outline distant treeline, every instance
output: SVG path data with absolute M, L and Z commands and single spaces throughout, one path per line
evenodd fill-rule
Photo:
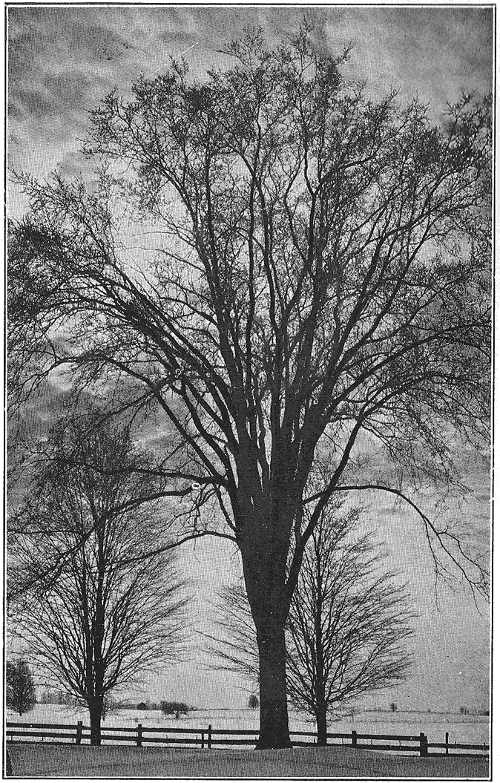
M 353 711 L 353 714 L 359 714 L 360 712 L 371 713 L 397 712 L 407 714 L 453 715 L 457 714 L 475 716 L 490 716 L 490 710 L 486 708 L 471 708 L 462 706 L 457 710 L 433 710 L 429 709 L 425 710 L 407 709 L 398 709 L 396 705 L 390 705 L 389 708 L 380 707 L 372 708 L 367 708 L 357 711 Z
M 178 715 L 197 710 L 197 707 L 191 706 L 181 702 L 164 700 L 158 701 L 143 701 L 137 702 L 129 700 L 113 702 L 112 709 L 135 709 L 143 711 L 160 711 L 164 714 Z M 394 703 L 387 708 L 382 707 L 353 710 L 352 714 L 367 713 L 373 713 L 398 712 L 404 714 L 454 715 L 455 714 L 475 716 L 489 716 L 490 712 L 488 708 L 471 708 L 463 706 L 456 710 L 445 710 L 441 711 L 428 709 L 424 710 L 399 709 Z M 42 704 L 54 704 L 70 706 L 77 706 L 79 701 L 69 694 L 61 691 L 51 690 L 46 690 L 41 692 L 38 702 Z

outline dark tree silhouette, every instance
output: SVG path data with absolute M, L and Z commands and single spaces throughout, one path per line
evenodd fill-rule
M 337 509 L 328 508 L 323 514 L 305 550 L 302 567 L 286 624 L 287 680 L 288 697 L 297 708 L 314 716 L 317 724 L 317 743 L 325 746 L 328 713 L 365 693 L 393 686 L 406 676 L 412 659 L 405 645 L 412 632 L 410 621 L 413 615 L 408 607 L 409 598 L 397 575 L 387 569 L 386 556 L 370 534 L 360 534 L 356 530 L 357 510 L 344 515 Z M 222 590 L 219 611 L 218 632 L 210 649 L 219 659 L 218 667 L 229 668 L 257 680 L 259 675 L 257 643 L 249 606 L 244 589 L 240 584 Z
M 37 466 L 27 492 L 28 500 L 15 516 L 16 533 L 11 558 L 14 576 L 24 587 L 13 607 L 12 628 L 23 640 L 48 682 L 59 686 L 89 709 L 92 745 L 100 744 L 101 719 L 111 703 L 111 693 L 122 686 L 135 682 L 140 674 L 176 660 L 185 639 L 185 585 L 176 572 L 174 554 L 169 551 L 142 559 L 152 541 L 165 540 L 166 521 L 152 502 L 141 504 L 141 492 L 151 493 L 151 486 L 129 471 L 138 465 L 139 459 L 132 446 L 127 428 L 105 424 L 97 414 L 88 418 L 67 420 L 55 426 L 37 461 Z
M 255 694 L 251 694 L 248 701 L 248 707 L 251 709 L 255 709 L 259 706 L 259 702 L 258 698 Z
M 75 389 L 92 384 L 114 390 L 110 410 L 157 405 L 185 443 L 186 463 L 169 473 L 197 498 L 215 498 L 227 527 L 202 530 L 234 539 L 241 553 L 246 589 L 257 631 L 260 665 L 260 747 L 288 747 L 284 630 L 305 547 L 334 492 L 379 490 L 407 500 L 422 523 L 439 573 L 453 566 L 473 586 L 482 587 L 484 577 L 454 531 L 433 522 L 408 496 L 419 478 L 453 483 L 452 449 L 466 437 L 475 442 L 487 433 L 489 379 L 490 102 L 464 98 L 448 108 L 440 124 L 433 126 L 426 107 L 415 101 L 402 108 L 392 92 L 379 101 L 367 97 L 362 86 L 344 81 L 341 70 L 348 53 L 333 57 L 305 25 L 294 40 L 269 51 L 258 29 L 228 47 L 234 64 L 199 81 L 190 78 L 185 64 L 173 62 L 167 73 L 152 80 L 139 78 L 129 101 L 112 92 L 94 113 L 85 152 L 101 166 L 91 187 L 56 176 L 47 183 L 19 177 L 30 203 L 30 214 L 13 230 L 9 264 L 11 404 L 22 404 L 56 368 L 72 370 Z M 394 486 L 365 475 L 353 483 L 347 473 L 360 433 L 383 446 L 399 473 Z M 326 448 L 330 449 L 322 484 L 309 496 L 308 482 Z
M 21 659 L 15 662 L 11 661 L 7 661 L 6 668 L 6 705 L 13 709 L 21 715 L 32 710 L 36 703 L 35 687 L 32 675 L 29 666 L 26 661 Z

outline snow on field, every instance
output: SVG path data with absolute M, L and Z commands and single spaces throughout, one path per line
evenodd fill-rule
M 485 716 L 463 715 L 451 713 L 399 712 L 362 712 L 329 723 L 329 731 L 336 733 L 349 733 L 354 730 L 363 734 L 405 734 L 414 735 L 424 731 L 430 742 L 444 742 L 446 731 L 449 735 L 449 741 L 475 744 L 489 743 L 489 718 Z M 103 730 L 113 726 L 134 727 L 140 722 L 144 727 L 197 728 L 206 730 L 209 724 L 215 729 L 259 729 L 259 711 L 249 709 L 231 710 L 227 709 L 195 710 L 176 720 L 173 715 L 165 716 L 158 710 L 139 710 L 127 707 L 108 715 L 103 722 Z M 37 704 L 33 710 L 21 717 L 7 709 L 7 721 L 32 723 L 61 723 L 75 724 L 79 719 L 88 726 L 88 714 L 84 709 L 50 704 Z M 290 730 L 314 732 L 316 726 L 310 718 L 290 709 Z

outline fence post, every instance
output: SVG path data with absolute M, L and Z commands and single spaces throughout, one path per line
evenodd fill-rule
M 357 746 L 357 733 L 354 729 L 352 732 L 352 746 L 355 747 Z
M 79 745 L 81 744 L 82 734 L 82 730 L 83 726 L 82 721 L 78 721 L 77 723 L 76 732 L 76 744 Z
M 449 750 L 448 746 L 449 740 L 449 734 L 447 731 L 445 734 L 445 746 L 446 744 L 445 753 L 447 755 L 449 755 Z
M 208 726 L 207 743 L 208 750 L 209 749 L 211 749 L 212 737 L 212 727 L 210 723 Z
M 141 747 L 142 745 L 142 723 L 138 723 L 137 726 L 137 736 L 136 743 L 137 747 Z
M 427 736 L 422 732 L 420 732 L 420 738 L 419 736 L 420 746 L 420 756 L 423 757 L 427 757 L 428 755 L 428 743 Z

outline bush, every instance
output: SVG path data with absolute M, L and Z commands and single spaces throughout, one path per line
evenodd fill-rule
M 251 694 L 249 698 L 248 703 L 248 707 L 252 709 L 256 709 L 259 705 L 259 701 L 257 696 L 255 694 Z
M 140 710 L 145 710 L 149 709 L 148 704 L 144 702 L 141 702 L 137 704 L 137 709 Z
M 166 715 L 175 714 L 176 718 L 179 718 L 180 714 L 186 714 L 193 709 L 184 703 L 172 701 L 160 701 L 160 708 L 163 714 Z

